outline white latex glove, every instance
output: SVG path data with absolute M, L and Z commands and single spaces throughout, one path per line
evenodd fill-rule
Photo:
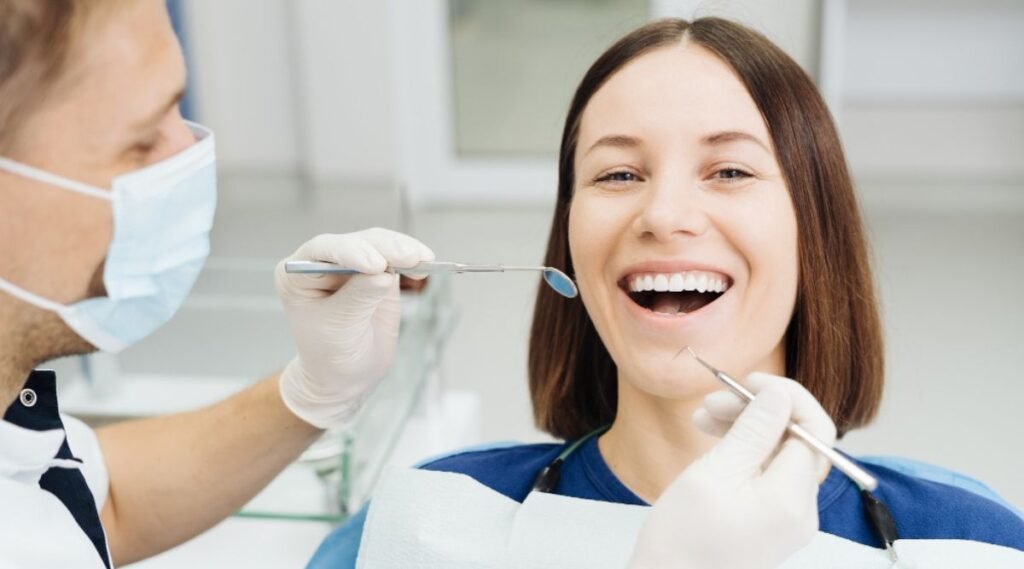
M 280 394 L 286 406 L 301 419 L 320 428 L 329 428 L 351 418 L 391 366 L 396 347 L 400 323 L 399 276 L 385 271 L 388 267 L 407 268 L 434 258 L 433 252 L 417 240 L 396 232 L 377 228 L 348 234 L 327 234 L 316 237 L 303 245 L 291 256 L 278 264 L 275 273 L 276 288 L 283 302 L 298 353 L 280 376 Z M 284 269 L 285 262 L 294 260 L 332 262 L 366 273 L 355 276 L 287 274 Z
M 629 569 L 774 569 L 813 538 L 818 528 L 817 496 L 819 484 L 826 477 L 830 464 L 796 437 L 784 438 L 788 421 L 795 421 L 830 446 L 837 436 L 834 423 L 807 389 L 789 378 L 754 372 L 743 382 L 757 397 L 749 404 L 729 391 L 711 393 L 693 417 L 699 429 L 724 439 L 680 474 L 655 503 L 639 535 Z

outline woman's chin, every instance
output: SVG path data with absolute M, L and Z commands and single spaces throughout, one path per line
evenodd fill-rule
M 673 400 L 691 400 L 695 398 L 702 398 L 707 394 L 721 388 L 720 383 L 704 368 L 687 356 L 681 356 L 661 366 L 638 366 L 633 373 L 621 373 L 626 370 L 620 367 L 620 379 L 635 391 L 654 397 Z

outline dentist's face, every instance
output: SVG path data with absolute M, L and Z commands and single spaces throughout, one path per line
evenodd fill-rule
M 99 188 L 108 188 L 114 176 L 149 165 L 176 153 L 195 141 L 177 108 L 185 83 L 184 61 L 162 0 L 144 1 L 103 3 L 91 8 L 84 26 L 69 46 L 67 61 L 60 76 L 50 85 L 41 102 L 22 124 L 3 152 L 10 158 Z M 101 268 L 112 234 L 111 203 L 63 190 L 43 183 L 0 171 L 0 203 L 6 213 L 0 227 L 0 242 L 18 244 L 0 257 L 0 274 L 35 292 L 65 304 L 102 293 Z
M 14 134 L 8 133 L 3 151 L 8 158 L 101 188 L 109 188 L 112 178 L 172 156 L 195 141 L 179 112 L 178 103 L 185 85 L 185 65 L 163 0 L 141 0 L 134 2 L 103 2 L 89 7 L 87 18 L 69 46 L 67 59 L 61 73 L 44 93 L 29 93 L 39 101 Z M 0 170 L 0 243 L 6 245 L 0 259 L 0 276 L 35 293 L 64 304 L 105 294 L 102 280 L 103 264 L 112 235 L 112 214 L 110 202 L 74 193 Z M 92 349 L 49 313 L 33 308 L 38 327 L 59 326 L 45 334 L 49 342 L 58 343 L 62 332 L 72 344 L 59 349 L 54 355 Z M 28 310 L 25 304 L 17 303 L 18 310 Z
M 697 45 L 677 45 L 646 53 L 619 70 L 593 95 L 582 116 L 576 153 L 574 195 L 569 218 L 570 248 L 582 299 L 603 341 L 618 367 L 621 389 L 633 388 L 658 397 L 689 398 L 720 387 L 710 375 L 687 356 L 672 357 L 687 344 L 715 366 L 741 377 L 754 369 L 784 374 L 784 335 L 795 305 L 798 272 L 797 227 L 792 203 L 760 111 L 734 72 L 712 53 Z

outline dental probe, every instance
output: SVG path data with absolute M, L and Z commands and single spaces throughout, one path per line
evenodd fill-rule
M 484 265 L 437 261 L 427 261 L 410 268 L 389 267 L 386 271 L 398 274 L 426 274 L 446 272 L 459 273 L 527 271 L 541 272 L 544 280 L 552 290 L 566 298 L 575 298 L 578 294 L 577 287 L 570 277 L 554 267 L 531 266 Z M 358 270 L 341 266 L 333 263 L 308 261 L 286 261 L 285 266 L 286 273 L 319 274 L 360 274 Z
M 799 438 L 815 450 L 824 456 L 837 468 L 845 474 L 862 490 L 872 491 L 877 488 L 877 480 L 869 473 L 846 457 L 836 451 L 796 423 L 790 422 L 787 428 L 789 433 Z M 753 400 L 755 396 L 745 387 L 726 373 L 714 367 L 699 357 L 688 345 L 677 352 L 676 357 L 685 351 L 735 393 L 748 402 Z
M 790 422 L 787 428 L 789 433 L 799 438 L 830 461 L 833 465 L 847 476 L 859 487 L 863 505 L 870 524 L 881 539 L 894 565 L 898 562 L 898 556 L 893 545 L 899 537 L 895 521 L 886 505 L 871 493 L 878 487 L 877 479 L 853 462 L 829 446 L 797 424 Z M 754 399 L 754 394 L 725 372 L 719 370 L 702 359 L 687 345 L 677 352 L 673 360 L 685 351 L 735 393 L 748 402 Z

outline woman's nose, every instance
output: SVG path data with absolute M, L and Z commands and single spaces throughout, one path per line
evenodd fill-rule
M 708 229 L 710 221 L 703 204 L 702 196 L 695 180 L 666 180 L 651 185 L 646 199 L 637 215 L 634 226 L 638 235 L 642 237 L 649 237 L 659 241 L 667 241 L 681 235 L 696 236 L 704 233 Z

